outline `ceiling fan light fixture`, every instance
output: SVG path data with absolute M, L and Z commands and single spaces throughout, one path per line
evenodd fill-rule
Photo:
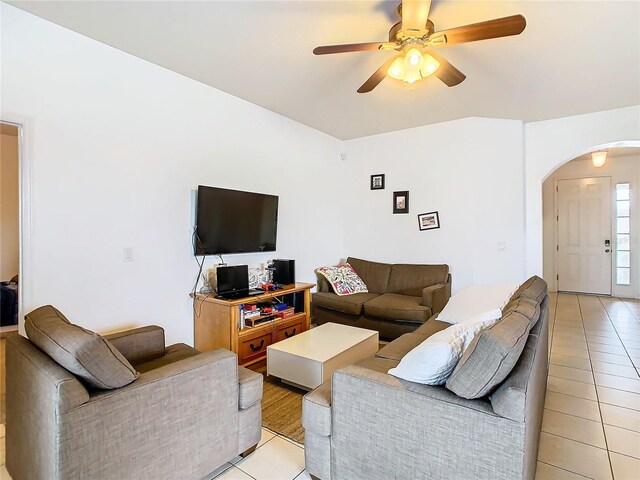
M 412 67 L 419 69 L 423 61 L 423 56 L 419 49 L 414 47 L 409 49 L 406 53 L 405 58 L 405 63 L 408 69 Z
M 415 83 L 417 81 L 422 79 L 422 77 L 419 70 L 417 69 L 410 69 L 405 72 L 405 74 L 403 80 L 408 83 L 411 84 Z
M 395 58 L 386 73 L 392 78 L 411 84 L 416 82 L 431 75 L 440 67 L 440 63 L 432 56 L 427 53 L 423 53 L 416 48 L 411 48 L 406 53 Z M 415 65 L 415 58 L 419 55 L 419 62 Z
M 595 152 L 591 153 L 591 157 L 593 165 L 593 166 L 598 168 L 603 166 L 605 164 L 607 155 L 607 151 L 597 151 L 599 152 Z
M 423 54 L 423 60 L 420 72 L 423 78 L 433 74 L 440 66 L 440 62 L 438 62 L 435 58 L 428 54 Z
M 405 73 L 405 69 L 404 60 L 402 56 L 398 56 L 393 62 L 386 73 L 391 77 L 398 80 L 404 80 Z

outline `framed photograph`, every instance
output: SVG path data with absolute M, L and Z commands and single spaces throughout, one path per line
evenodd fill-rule
M 418 215 L 419 230 L 421 231 L 435 229 L 440 228 L 439 216 L 437 211 L 433 212 L 425 213 Z
M 383 190 L 385 187 L 385 175 L 383 174 L 373 174 L 375 175 L 371 175 L 370 185 L 370 189 L 373 190 Z
M 393 193 L 393 214 L 405 214 L 409 213 L 409 191 L 399 191 Z

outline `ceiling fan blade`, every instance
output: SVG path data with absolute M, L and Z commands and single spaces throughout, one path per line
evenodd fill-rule
M 422 31 L 426 29 L 426 25 L 430 8 L 431 0 L 402 0 L 401 8 L 402 20 L 402 29 L 406 31 Z
M 526 19 L 521 15 L 510 16 L 469 25 L 454 28 L 447 30 L 436 32 L 429 37 L 429 42 L 434 46 L 439 46 L 456 44 L 509 36 L 521 34 L 526 26 Z
M 443 83 L 450 87 L 455 86 L 463 82 L 466 78 L 466 76 L 445 59 L 430 49 L 427 53 L 437 60 L 440 64 L 440 65 L 433 75 L 437 76 Z
M 394 48 L 396 43 L 384 42 L 372 42 L 370 43 L 349 44 L 322 46 L 316 47 L 313 51 L 314 55 L 319 55 L 350 52 L 363 51 L 373 51 L 388 48 Z
M 357 91 L 359 93 L 366 93 L 372 91 L 385 77 L 389 68 L 397 56 L 389 58 Z

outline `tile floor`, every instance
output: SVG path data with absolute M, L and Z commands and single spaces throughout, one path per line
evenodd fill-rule
M 640 349 L 640 300 L 633 300 L 570 294 L 550 294 L 550 365 L 536 479 L 541 480 L 572 479 L 591 479 L 640 480 Z
M 640 480 L 640 343 L 640 300 L 623 300 L 615 298 L 562 294 L 550 294 L 550 367 L 537 470 L 536 480 L 569 480 L 590 479 Z M 302 446 L 264 429 L 258 449 L 245 460 L 238 457 L 211 474 L 206 479 L 227 480 L 301 480 L 310 478 L 304 469 L 304 451 Z M 4 465 L 4 426 L 0 424 L 0 480 L 10 480 Z
M 206 480 L 214 479 L 221 480 L 307 480 L 311 478 L 304 469 L 304 451 L 303 446 L 263 428 L 261 439 L 255 452 L 246 458 L 237 457 L 208 476 Z

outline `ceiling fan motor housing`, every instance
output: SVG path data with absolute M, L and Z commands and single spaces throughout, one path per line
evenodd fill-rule
M 425 31 L 419 32 L 408 32 L 402 30 L 402 23 L 401 21 L 392 26 L 389 32 L 389 41 L 392 42 L 402 43 L 404 41 L 411 38 L 428 38 L 435 30 L 434 24 L 431 20 L 427 20 L 425 28 Z

